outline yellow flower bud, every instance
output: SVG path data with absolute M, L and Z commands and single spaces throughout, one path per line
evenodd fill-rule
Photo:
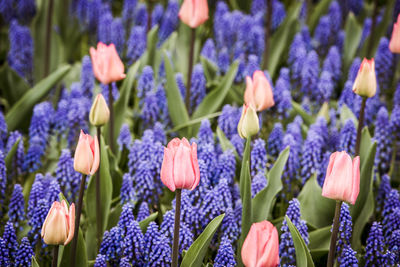
M 89 116 L 89 119 L 92 125 L 97 126 L 102 126 L 108 122 L 109 121 L 110 113 L 108 106 L 102 94 L 98 94 L 91 108 Z
M 259 120 L 257 114 L 255 110 L 252 106 L 247 105 L 243 105 L 242 113 L 238 126 L 238 134 L 239 134 L 241 138 L 247 138 L 252 136 L 258 133 L 259 129 Z

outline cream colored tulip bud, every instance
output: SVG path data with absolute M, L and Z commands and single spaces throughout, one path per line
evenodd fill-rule
M 250 105 L 244 105 L 243 108 L 241 117 L 238 126 L 238 134 L 239 134 L 241 138 L 247 138 L 252 136 L 258 133 L 260 127 L 259 126 L 259 120 L 256 112 L 254 108 Z
M 110 113 L 108 106 L 102 94 L 98 94 L 91 108 L 89 118 L 92 125 L 97 126 L 102 126 L 108 122 L 109 121 Z
M 368 61 L 365 57 L 360 67 L 356 78 L 353 85 L 353 92 L 363 97 L 368 97 L 368 98 L 372 97 L 376 94 L 377 86 L 376 76 L 375 71 L 375 67 L 374 58 Z

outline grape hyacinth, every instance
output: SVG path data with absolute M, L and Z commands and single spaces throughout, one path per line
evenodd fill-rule
M 8 138 L 6 146 L 6 151 L 10 152 L 12 148 L 19 139 L 19 142 L 17 146 L 17 151 L 16 151 L 12 165 L 12 173 L 18 175 L 22 173 L 22 169 L 24 164 L 24 159 L 25 155 L 24 150 L 24 143 L 23 138 L 20 132 L 18 131 L 12 131 L 14 132 L 10 132 L 9 138 Z
M 375 123 L 375 129 L 374 140 L 376 141 L 377 145 L 375 160 L 375 165 L 380 174 L 384 174 L 389 170 L 390 166 L 392 151 L 391 147 L 393 142 L 391 141 L 392 137 L 391 129 L 389 123 L 389 115 L 387 110 L 385 107 L 381 107 L 378 112 L 377 117 Z
M 119 146 L 119 150 L 121 151 L 125 149 L 129 150 L 131 145 L 132 145 L 132 138 L 128 124 L 123 124 L 121 127 L 120 133 L 118 138 L 117 141 L 117 142 Z
M 351 155 L 354 155 L 355 151 L 356 135 L 356 128 L 352 119 L 348 119 L 345 123 L 343 127 L 341 128 L 340 133 L 339 150 L 341 151 L 345 151 Z
M 126 235 L 126 233 L 127 229 L 131 222 L 131 221 L 135 220 L 133 213 L 134 205 L 130 203 L 127 203 L 122 206 L 122 211 L 119 218 L 118 224 L 117 224 L 120 229 L 121 229 L 124 236 Z
M 356 256 L 356 251 L 353 250 L 350 245 L 346 245 L 343 249 L 342 253 L 340 257 L 338 257 L 339 267 L 358 267 L 358 260 Z
M 158 34 L 159 38 L 159 44 L 163 43 L 177 28 L 179 23 L 178 13 L 179 11 L 179 5 L 178 1 L 174 0 L 170 1 L 168 1 L 167 7 L 164 13 L 164 15 L 161 21 L 160 29 Z
M 0 237 L 0 265 L 3 266 L 9 266 L 11 265 L 8 252 L 7 245 L 4 240 L 4 239 Z
M 302 168 L 301 169 L 302 185 L 315 173 L 319 174 L 320 166 L 322 159 L 322 153 L 323 139 L 321 135 L 317 131 L 310 129 L 308 132 L 307 138 L 304 144 L 303 149 L 301 161 Z
M 130 35 L 127 42 L 127 50 L 126 55 L 128 64 L 132 64 L 132 63 L 140 58 L 145 51 L 147 46 L 146 31 L 146 29 L 142 26 L 136 26 L 131 29 Z M 130 1 L 126 1 L 124 2 L 128 2 Z
M 392 189 L 386 197 L 385 201 L 384 202 L 384 207 L 382 212 L 383 222 L 383 228 L 385 232 L 385 237 L 390 237 L 391 233 L 396 230 L 400 229 L 400 199 L 398 190 L 394 189 Z
M 6 194 L 7 181 L 6 168 L 4 159 L 4 155 L 2 151 L 0 151 L 0 218 L 3 214 L 4 204 Z
M 137 221 L 141 221 L 147 218 L 150 214 L 149 208 L 147 203 L 146 202 L 142 202 L 140 205 L 138 213 L 136 219 Z
M 110 231 L 105 231 L 104 233 L 99 252 L 100 254 L 105 255 L 106 261 L 112 265 L 117 264 L 118 264 L 122 255 L 123 250 L 122 252 L 123 239 L 122 230 L 117 226 L 112 228 L 111 227 Z
M 9 220 L 5 225 L 3 235 L 2 237 L 6 245 L 7 252 L 6 252 L 9 257 L 10 261 L 12 262 L 16 259 L 18 251 L 18 244 L 16 232 L 13 225 Z
M 228 238 L 223 238 L 220 243 L 220 244 L 216 257 L 214 261 L 214 266 L 217 267 L 232 267 L 236 266 L 235 255 L 231 242 Z
M 65 197 L 71 202 L 76 202 L 81 176 L 81 174 L 75 171 L 74 166 L 74 160 L 71 156 L 70 150 L 66 149 L 61 150 L 61 155 L 55 171 L 57 180 L 59 184 L 63 190 Z
M 91 58 L 87 55 L 83 57 L 82 62 L 81 72 L 80 85 L 82 93 L 86 97 L 91 100 L 93 95 L 93 90 L 95 86 L 95 80 L 92 68 L 92 65 Z
M 123 255 L 128 258 L 131 263 L 135 265 L 139 265 L 145 263 L 143 262 L 144 237 L 137 221 L 134 220 L 133 219 L 127 227 L 127 229 L 123 242 Z
M 13 192 L 11 196 L 8 213 L 9 221 L 14 224 L 17 229 L 20 225 L 20 221 L 21 223 L 25 218 L 25 208 L 24 204 L 25 204 L 23 193 L 22 194 L 23 189 L 21 185 L 20 184 L 16 184 L 15 183 Z
M 267 156 L 266 145 L 264 140 L 260 138 L 258 138 L 253 142 L 253 146 L 251 152 L 251 175 L 253 176 L 257 173 L 259 172 L 264 173 L 266 169 L 267 160 Z
M 369 233 L 366 243 L 366 253 L 364 257 L 365 259 L 365 265 L 368 266 L 385 266 L 384 261 L 384 240 L 382 228 L 381 224 L 378 222 L 373 222 L 372 226 Z
M 339 226 L 339 230 L 338 234 L 336 252 L 337 250 L 338 255 L 342 255 L 344 254 L 344 250 L 346 247 L 351 245 L 352 227 L 352 220 L 349 209 L 349 205 L 346 203 L 342 203 L 341 209 L 340 211 Z
M 23 237 L 16 256 L 15 262 L 15 266 L 27 266 L 27 267 L 31 266 L 32 260 L 32 256 L 34 256 L 34 252 L 32 248 L 31 244 L 28 238 L 27 237 Z
M 302 84 L 301 90 L 305 95 L 313 98 L 314 99 L 318 99 L 318 95 L 315 95 L 314 89 L 317 87 L 319 71 L 319 61 L 317 53 L 313 50 L 307 54 L 307 55 L 304 62 L 304 65 L 301 72 L 301 86 Z
M 389 89 L 389 88 L 393 74 L 393 55 L 389 48 L 389 41 L 386 37 L 382 37 L 379 43 L 376 54 L 375 59 L 375 65 L 377 81 L 379 85 L 380 91 L 384 92 Z

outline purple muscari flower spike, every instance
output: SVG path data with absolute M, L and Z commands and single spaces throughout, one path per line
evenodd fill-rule
M 164 216 L 163 222 L 162 223 L 160 232 L 161 236 L 165 236 L 167 238 L 166 242 L 170 244 L 172 243 L 173 239 L 173 230 L 175 211 L 173 210 L 169 210 Z M 186 222 L 182 221 L 179 233 L 179 244 L 180 252 L 181 254 L 183 250 L 187 250 L 193 242 L 194 236 L 189 226 Z M 199 222 L 193 222 L 197 224 Z M 193 216 L 195 215 L 194 213 Z
M 355 96 L 355 95 L 352 90 L 353 81 L 352 80 L 348 80 L 345 84 L 339 99 L 339 107 L 340 107 L 344 104 L 353 111 L 353 107 Z
M 233 146 L 236 150 L 237 154 L 238 152 L 239 157 L 242 157 L 243 152 L 244 148 L 244 140 L 237 134 L 233 134 L 230 140 L 230 141 Z
M 191 106 L 193 110 L 199 105 L 204 98 L 206 94 L 206 80 L 204 75 L 203 68 L 201 64 L 196 64 L 193 69 L 193 72 L 191 81 L 191 91 L 190 100 Z
M 135 61 L 139 59 L 145 51 L 147 46 L 146 28 L 143 26 L 135 26 L 131 29 L 129 38 L 127 42 L 127 50 L 126 55 L 128 63 L 131 64 Z
M 87 132 L 88 124 L 87 120 L 89 111 L 91 105 L 91 101 L 89 99 L 82 96 L 82 93 L 78 83 L 73 83 L 71 86 L 71 91 L 70 96 L 68 101 L 67 114 L 68 137 L 67 138 L 69 147 L 74 147 L 77 142 L 79 138 L 79 133 L 81 129 Z
M 27 237 L 23 237 L 21 241 L 21 245 L 19 247 L 16 257 L 15 262 L 15 266 L 31 266 L 32 258 L 33 255 L 34 257 L 34 250 L 33 252 L 32 246 L 28 238 Z
M 3 238 L 0 237 L 0 266 L 11 266 L 10 260 L 8 252 L 7 245 L 3 239 Z
M 201 56 L 202 56 L 215 64 L 217 64 L 217 54 L 215 46 L 213 39 L 210 38 L 206 40 L 201 51 Z
M 288 133 L 286 133 L 282 141 L 282 148 L 290 147 L 290 151 L 287 164 L 285 165 L 284 170 L 284 185 L 287 190 L 287 192 L 290 192 L 291 188 L 291 184 L 294 179 L 295 179 L 297 174 L 300 167 L 300 151 L 297 144 L 295 139 L 292 134 Z
M 32 118 L 29 130 L 30 145 L 26 156 L 24 169 L 33 172 L 40 168 L 42 163 L 40 159 L 44 155 L 47 145 L 50 132 L 50 126 L 52 122 L 52 116 L 51 116 L 54 112 L 52 105 L 48 102 L 44 102 L 39 104 L 35 105 Z
M 123 257 L 122 259 L 121 257 L 121 260 L 119 264 L 120 267 L 130 267 L 132 266 L 128 258 L 127 257 Z
M 307 138 L 303 146 L 302 156 L 301 161 L 302 168 L 301 169 L 302 185 L 315 173 L 319 174 L 320 169 L 320 165 L 322 161 L 322 156 L 323 139 L 321 135 L 317 131 L 310 129 L 308 132 Z
M 376 209 L 379 213 L 383 211 L 384 204 L 386 196 L 388 196 L 392 190 L 390 182 L 390 177 L 386 174 L 385 174 L 381 177 L 381 181 L 379 186 L 378 193 L 376 197 Z
M 124 123 L 121 128 L 119 138 L 118 136 L 117 142 L 119 146 L 119 150 L 122 151 L 125 147 L 128 151 L 132 143 L 132 137 L 129 129 L 129 125 L 125 123 Z
M 183 74 L 181 73 L 176 73 L 175 76 L 175 78 L 177 85 L 182 97 L 182 99 L 185 99 L 186 91 L 186 87 L 184 83 L 184 81 Z
M 290 82 L 290 78 L 289 69 L 283 67 L 280 71 L 280 75 L 277 81 L 276 82 L 276 86 L 272 89 L 274 89 L 274 94 L 275 106 L 279 114 L 284 117 L 288 117 L 289 113 L 288 111 L 292 108 L 292 99 L 290 91 L 291 86 Z
M 246 47 L 248 51 L 246 52 L 249 54 L 253 54 L 260 58 L 262 57 L 262 54 L 264 50 L 265 45 L 264 38 L 264 31 L 262 27 L 255 25 L 254 26 L 254 21 L 250 27 L 250 31 L 249 33 L 249 28 L 247 28 L 247 37 L 246 35 L 247 41 L 246 39 L 247 44 Z M 245 34 L 246 33 L 244 28 L 243 30 Z
M 215 191 L 220 195 L 222 203 L 221 204 L 223 205 L 224 209 L 225 210 L 230 207 L 232 207 L 232 202 L 233 204 L 232 197 L 231 188 L 229 185 L 229 181 L 225 178 L 221 178 L 219 181 L 219 182 L 214 188 Z
M 364 257 L 365 259 L 365 266 L 385 266 L 384 261 L 384 240 L 382 228 L 381 224 L 378 222 L 373 222 L 372 226 L 370 229 L 368 237 L 366 243 L 366 253 Z
M 0 150 L 3 150 L 4 146 L 7 136 L 8 129 L 7 124 L 4 117 L 3 113 L 0 110 Z
M 136 8 L 136 10 L 134 20 L 134 24 L 137 25 L 147 28 L 147 23 L 148 17 L 147 8 L 145 3 L 139 2 Z
M 143 250 L 145 245 L 144 241 L 144 237 L 139 225 L 137 221 L 133 220 L 131 220 L 128 225 L 125 237 L 123 241 L 123 251 L 124 249 L 123 255 L 128 258 L 131 263 L 138 266 L 142 264 L 144 264 L 143 254 Z
M 214 140 L 213 131 L 212 132 L 210 121 L 207 119 L 202 120 L 197 136 L 198 138 L 198 145 L 207 143 L 214 144 Z
M 382 37 L 379 43 L 376 54 L 375 58 L 376 70 L 376 75 L 380 90 L 385 91 L 389 89 L 393 75 L 393 55 L 389 49 L 389 41 L 386 37 Z
M 160 4 L 158 4 L 154 6 L 152 13 L 152 27 L 154 27 L 156 25 L 160 24 L 161 21 L 164 13 L 164 9 L 162 5 Z
M 45 199 L 39 199 L 36 205 L 33 209 L 33 213 L 31 218 L 28 222 L 28 223 L 31 227 L 31 229 L 28 233 L 28 237 L 32 240 L 32 245 L 35 246 L 36 244 L 40 239 L 40 232 L 45 219 L 50 208 L 50 203 Z
M 394 255 L 394 262 L 399 262 L 400 258 L 400 230 L 394 230 L 388 242 L 388 248 Z
M 67 199 L 71 202 L 75 202 L 76 200 L 78 190 L 81 177 L 80 173 L 76 172 L 74 168 L 74 160 L 71 156 L 71 152 L 67 149 L 63 149 L 60 156 L 55 173 L 56 173 L 56 178 L 59 184 L 63 189 L 63 191 Z
M 357 15 L 360 13 L 363 7 L 363 1 L 361 0 L 350 0 L 346 2 L 347 7 L 349 10 L 350 11 Z
M 16 184 L 15 183 L 13 192 L 10 200 L 9 209 L 8 213 L 9 221 L 14 224 L 17 229 L 19 226 L 19 222 L 24 220 L 25 218 L 25 210 L 24 203 L 25 205 L 24 198 L 22 192 L 22 187 L 20 184 Z
M 160 233 L 158 225 L 153 221 L 148 225 L 146 232 L 144 235 L 144 244 L 143 248 L 144 260 L 145 262 L 149 262 L 150 254 L 153 247 L 157 242 L 160 235 Z
M 345 151 L 351 155 L 354 155 L 355 150 L 356 136 L 356 128 L 352 119 L 348 119 L 345 124 L 340 131 L 340 135 L 339 148 L 340 151 Z
M 36 8 L 35 1 L 33 0 L 22 0 L 17 2 L 17 11 L 18 19 L 26 24 L 28 24 L 36 14 Z
M 232 245 L 232 241 L 227 238 L 222 238 L 220 244 L 216 257 L 214 261 L 214 267 L 232 267 L 236 266 L 235 255 Z
M 228 51 L 229 50 L 225 47 L 223 47 L 219 52 L 217 62 L 219 68 L 222 73 L 222 74 L 226 73 L 229 68 L 230 64 L 230 57 Z
M 99 18 L 99 22 L 97 30 L 97 37 L 99 42 L 104 42 L 102 43 L 108 44 L 112 43 L 112 35 L 113 29 L 112 27 L 113 17 L 110 9 L 105 9 L 103 13 L 101 14 Z
M 347 203 L 343 203 L 341 207 L 340 214 L 340 221 L 338 237 L 338 241 L 336 249 L 336 253 L 341 256 L 345 253 L 343 249 L 347 246 L 351 246 L 352 226 L 352 220 L 349 209 L 349 205 Z
M 306 58 L 305 59 L 303 67 L 301 73 L 301 90 L 305 95 L 310 96 L 314 96 L 314 98 L 316 98 L 314 94 L 315 94 L 315 88 L 317 87 L 319 71 L 319 61 L 317 53 L 313 50 L 308 53 Z
M 28 82 L 32 82 L 33 58 L 33 42 L 31 34 L 29 28 L 24 26 L 20 26 L 16 21 L 12 21 L 9 30 L 9 35 L 10 47 L 7 58 L 9 66 L 22 77 L 24 77 Z
M 213 183 L 215 184 L 219 181 L 216 179 L 220 179 L 224 178 L 227 179 L 228 183 L 231 185 L 235 184 L 234 183 L 234 179 L 236 170 L 236 161 L 235 156 L 232 150 L 227 150 L 220 154 L 218 158 L 218 162 L 216 166 L 215 174 L 213 178 Z M 259 160 L 261 161 L 261 157 Z
M 317 85 L 318 91 L 315 95 L 319 101 L 320 102 L 324 101 L 327 102 L 329 101 L 331 97 L 334 90 L 334 82 L 333 82 L 331 73 L 326 71 L 322 71 L 322 72 Z
M 389 124 L 389 115 L 387 110 L 383 105 L 379 110 L 375 123 L 375 133 L 373 139 L 377 142 L 377 146 L 375 160 L 375 165 L 377 168 L 376 170 L 381 174 L 387 173 L 390 167 L 391 158 L 392 154 L 392 137 L 391 128 Z
M 267 6 L 265 1 L 263 0 L 253 0 L 251 6 L 251 14 L 253 15 L 257 15 L 255 14 L 262 12 L 263 14 L 267 10 Z
M 7 0 L 0 0 L 0 13 L 2 16 L 5 22 L 10 23 L 12 19 L 14 19 L 16 16 L 16 10 L 13 5 L 14 4 L 13 1 Z
M 337 39 L 334 45 L 337 47 L 341 54 L 343 52 L 345 39 L 346 35 L 346 34 L 344 30 L 341 30 L 338 32 Z
M 138 163 L 138 167 L 133 177 L 134 185 L 135 192 L 137 192 L 137 196 L 139 201 L 146 200 L 151 200 L 151 203 L 156 202 L 158 195 L 155 193 L 160 193 L 161 189 L 160 181 L 155 181 L 154 169 L 153 171 L 149 166 L 148 167 L 149 163 L 145 161 Z
M 200 143 L 198 149 L 198 159 L 203 161 L 206 167 L 207 166 L 208 167 L 206 172 L 206 176 L 210 178 L 210 179 L 213 178 L 214 169 L 217 163 L 217 156 L 215 152 L 215 149 L 213 144 L 207 143 L 204 144 Z
M 217 216 L 218 216 L 223 213 L 225 209 L 224 208 L 222 204 L 222 200 L 220 195 L 218 191 L 214 190 L 209 190 L 203 199 L 202 205 L 200 209 L 201 215 L 203 218 L 201 222 L 203 228 L 206 227 L 209 222 Z
M 346 245 L 343 249 L 343 250 L 341 254 L 338 258 L 339 267 L 350 267 L 348 266 L 354 267 L 358 267 L 358 260 L 356 256 L 356 251 L 353 250 L 350 245 Z
M 224 42 L 224 34 L 225 22 L 224 18 L 225 14 L 229 14 L 229 8 L 226 3 L 222 1 L 218 1 L 216 5 L 216 9 L 214 17 L 214 21 L 213 25 L 217 48 L 220 49 L 222 46 Z
M 325 53 L 323 52 L 327 52 L 328 46 L 332 37 L 331 35 L 333 31 L 332 27 L 332 23 L 331 19 L 329 15 L 325 15 L 321 17 L 317 26 L 315 29 L 314 34 L 314 39 L 315 39 L 317 43 L 317 47 L 321 50 L 324 55 Z
M 160 110 L 157 101 L 158 100 L 155 92 L 151 91 L 146 93 L 145 97 L 142 102 L 142 112 L 141 117 L 144 122 L 145 125 L 154 125 L 154 124 L 158 119 L 159 121 Z
M 272 28 L 273 30 L 277 29 L 280 24 L 282 23 L 286 16 L 286 13 L 284 4 L 277 0 L 274 0 L 272 4 L 273 4 L 272 24 Z
M 117 226 L 110 229 L 112 230 L 109 231 L 105 231 L 104 233 L 99 252 L 100 254 L 105 255 L 107 261 L 110 265 L 114 266 L 115 264 L 118 265 L 121 257 L 122 255 L 123 244 L 123 240 L 122 229 L 121 229 Z
M 125 29 L 127 30 L 131 29 L 134 18 L 136 6 L 137 4 L 137 0 L 131 0 L 127 1 L 123 1 L 122 18 Z
M 68 125 L 69 101 L 66 99 L 61 99 L 58 103 L 56 112 L 54 116 L 54 117 L 58 119 L 54 121 L 53 128 L 54 133 L 59 137 L 61 136 L 65 138 Z
M 46 178 L 48 181 L 48 182 L 44 188 L 45 188 L 46 192 L 45 196 L 47 200 L 50 205 L 55 201 L 57 201 L 59 198 L 59 194 L 61 191 L 60 187 L 57 181 L 54 177 L 50 176 L 47 173 Z
M 258 56 L 252 54 L 248 56 L 248 60 L 245 71 L 246 75 L 252 77 L 253 73 L 258 70 L 260 69 L 260 64 Z
M 228 207 L 225 212 L 225 216 L 222 222 L 221 227 L 221 232 L 223 233 L 223 237 L 226 237 L 230 239 L 233 244 L 239 237 L 240 233 L 240 231 L 238 223 L 238 218 L 235 217 L 234 209 L 233 211 L 232 207 Z
M 284 134 L 282 124 L 278 122 L 274 124 L 274 127 L 271 132 L 268 138 L 268 147 L 267 152 L 268 150 L 268 155 L 274 160 L 277 158 L 282 148 L 282 143 Z
M 293 240 L 286 221 L 285 219 L 282 223 L 281 232 L 281 240 L 279 246 L 280 262 L 281 266 L 295 265 L 296 260 Z M 310 243 L 309 242 L 308 237 L 308 231 L 307 226 L 305 221 L 301 220 L 300 207 L 300 202 L 295 198 L 289 201 L 289 206 L 286 212 L 286 214 L 299 231 L 306 244 Z
M 305 26 L 302 26 L 300 34 L 301 34 L 302 40 L 304 43 L 305 47 L 307 50 L 308 51 L 312 49 L 312 43 L 311 45 L 312 40 L 311 35 L 309 29 L 307 25 L 303 25 Z
M 138 213 L 136 219 L 137 221 L 141 221 L 147 218 L 150 214 L 149 208 L 147 203 L 146 202 L 142 202 L 140 205 Z
M 317 178 L 317 182 L 322 188 L 325 180 L 327 168 L 328 167 L 331 153 L 330 151 L 325 151 L 325 153 L 323 153 L 322 161 L 321 162 L 320 167 Z
M 323 67 L 322 70 L 327 72 L 331 74 L 333 80 L 336 83 L 340 80 L 341 76 L 341 64 L 342 64 L 339 50 L 336 46 L 332 46 L 329 50 L 329 51 L 323 63 Z
M 174 0 L 170 1 L 168 1 L 167 7 L 161 22 L 159 33 L 159 44 L 160 44 L 166 40 L 177 28 L 179 23 L 179 19 L 178 15 L 179 11 L 179 5 L 178 1 Z
M 390 120 L 390 127 L 392 132 L 395 136 L 393 137 L 399 139 L 400 137 L 400 105 L 397 105 L 393 108 Z
M 266 169 L 267 160 L 267 156 L 266 145 L 264 140 L 260 138 L 257 138 L 253 143 L 253 147 L 251 151 L 251 171 L 252 175 L 254 175 L 259 172 L 264 173 Z
M 17 146 L 17 150 L 13 161 L 12 169 L 11 171 L 16 174 L 21 174 L 24 163 L 24 156 L 25 158 L 24 149 L 24 144 L 23 139 L 21 133 L 17 131 L 12 131 L 14 132 L 10 132 L 10 135 L 7 141 L 6 149 L 7 153 L 11 150 L 14 144 L 19 140 L 19 142 Z
M 395 106 L 399 106 L 400 104 L 400 83 L 398 83 L 397 86 L 396 90 L 393 97 L 393 105 Z
M 340 30 L 342 23 L 342 11 L 340 6 L 338 2 L 336 1 L 334 1 L 330 4 L 328 14 L 331 23 L 331 27 L 332 33 L 333 35 L 337 34 Z
M 156 142 L 160 142 L 160 144 L 166 144 L 167 140 L 166 138 L 166 134 L 164 130 L 164 126 L 159 122 L 156 122 L 153 128 L 153 133 L 154 139 Z
M 2 210 L 4 206 L 4 202 L 6 194 L 7 180 L 6 168 L 4 159 L 4 155 L 2 151 L 0 149 L 0 216 L 2 216 Z
M 135 193 L 134 193 L 132 177 L 128 174 L 130 173 L 125 173 L 123 176 L 123 180 L 122 182 L 120 194 L 121 200 L 121 204 L 127 203 L 134 199 L 134 197 Z
M 82 93 L 89 99 L 92 99 L 94 86 L 95 86 L 95 81 L 92 67 L 92 63 L 90 57 L 86 55 L 87 56 L 84 56 L 82 60 L 81 75 L 80 85 Z
M 245 52 L 242 47 L 240 43 L 236 43 L 235 47 L 234 48 L 233 61 L 234 61 L 238 60 L 239 62 L 238 70 L 235 77 L 235 82 L 238 83 L 242 82 L 244 80 L 245 76 L 245 70 L 246 66 L 245 57 Z M 227 66 L 226 71 L 228 70 L 229 66 Z
M 118 53 L 120 57 L 122 57 L 124 49 L 125 37 L 125 30 L 123 26 L 123 23 L 121 18 L 114 18 L 111 25 L 111 41 L 115 46 Z
M 145 96 L 147 92 L 152 91 L 153 91 L 155 87 L 154 74 L 153 70 L 151 66 L 145 66 L 142 71 L 142 73 L 138 81 L 138 88 L 137 86 L 138 91 L 137 95 L 141 100 Z
M 171 248 L 166 237 L 162 235 L 158 238 L 158 240 L 156 244 L 155 243 L 150 253 L 150 257 L 149 262 L 151 266 L 156 266 L 167 267 L 171 265 Z
M 367 38 L 370 34 L 370 32 L 372 24 L 372 19 L 367 17 L 364 21 L 364 23 L 361 37 L 359 45 L 359 48 L 364 44 Z
M 228 104 L 223 107 L 222 112 L 218 119 L 218 125 L 228 138 L 230 138 L 235 134 L 237 134 L 237 126 L 239 122 L 241 114 L 241 109 L 236 107 L 232 106 Z
M 114 82 L 110 85 L 107 85 L 101 84 L 101 87 L 102 93 L 105 99 L 107 104 L 108 104 L 109 88 L 109 86 L 113 87 L 112 88 L 112 95 L 115 102 L 119 97 L 119 92 L 117 86 L 115 82 Z
M 382 214 L 383 220 L 383 224 L 385 232 L 385 236 L 388 238 L 392 232 L 393 231 L 399 229 L 400 229 L 400 202 L 399 193 L 396 189 L 392 189 L 388 195 L 386 197 Z
M 94 266 L 95 267 L 107 267 L 107 263 L 106 256 L 102 255 L 103 254 L 98 254 L 95 261 Z M 125 2 L 127 2 L 126 0 Z
M 13 222 L 8 221 L 5 226 L 4 228 L 3 237 L 2 237 L 6 245 L 7 252 L 5 252 L 9 257 L 10 261 L 12 262 L 16 259 L 18 247 L 18 243 L 17 239 L 16 232 L 12 223 Z
M 302 132 L 301 125 L 302 127 L 303 122 L 302 118 L 300 116 L 296 116 L 293 122 L 292 122 L 287 125 L 286 134 L 291 134 L 296 142 L 295 144 L 298 151 L 299 150 L 300 151 L 301 150 L 303 141 Z
M 127 203 L 123 205 L 121 214 L 120 215 L 119 220 L 117 225 L 122 230 L 124 237 L 126 234 L 126 232 L 131 222 L 135 220 L 133 213 L 134 206 L 130 203 Z
M 34 210 L 37 205 L 38 205 L 38 201 L 40 200 L 43 195 L 43 189 L 42 182 L 44 179 L 43 175 L 41 174 L 36 174 L 36 176 L 33 184 L 32 185 L 30 193 L 28 203 L 27 216 L 30 220 L 33 216 Z
M 254 198 L 256 194 L 266 187 L 267 185 L 267 180 L 265 175 L 264 172 L 258 172 L 253 178 L 251 184 L 252 199 L 253 198 Z
M 351 67 L 350 65 L 350 68 L 348 74 L 348 80 L 352 82 L 354 82 L 361 64 L 361 59 L 357 57 L 353 60 Z

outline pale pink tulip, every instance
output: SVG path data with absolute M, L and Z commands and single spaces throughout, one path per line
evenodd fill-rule
M 272 89 L 270 83 L 262 71 L 258 70 L 253 73 L 253 79 L 247 75 L 246 80 L 246 90 L 244 96 L 244 100 L 246 104 L 251 105 L 258 111 L 265 110 L 275 105 L 274 101 Z
M 400 53 L 400 15 L 399 13 L 396 23 L 394 23 L 393 28 L 391 39 L 389 44 L 389 48 L 392 53 Z
M 333 199 L 348 202 L 354 205 L 358 196 L 360 188 L 360 160 L 359 155 L 352 160 L 350 156 L 346 152 L 342 151 L 333 153 L 330 157 L 329 164 L 327 170 L 326 176 L 322 190 L 322 196 Z
M 74 235 L 75 217 L 75 206 L 73 202 L 70 206 L 69 209 L 64 199 L 61 203 L 56 201 L 52 205 L 43 224 L 41 232 L 41 236 L 44 242 L 49 245 L 67 245 L 72 239 Z
M 196 28 L 205 22 L 209 17 L 209 13 L 207 0 L 184 0 L 179 12 L 179 17 L 182 21 L 184 23 L 190 27 L 192 28 Z
M 97 170 L 99 166 L 100 158 L 99 144 L 96 135 L 92 138 L 89 134 L 85 134 L 81 129 L 81 131 L 77 147 L 75 152 L 74 159 L 74 168 L 76 171 L 86 175 L 93 175 Z
M 175 138 L 169 142 L 167 147 L 164 150 L 164 156 L 161 169 L 161 181 L 173 192 L 177 189 L 188 189 L 192 190 L 199 184 L 200 178 L 200 174 L 197 156 L 197 144 L 193 143 L 191 146 L 186 138 L 181 139 Z
M 124 65 L 119 57 L 114 44 L 107 45 L 101 42 L 97 43 L 97 50 L 91 46 L 90 50 L 91 60 L 92 60 L 93 72 L 95 76 L 101 83 L 105 84 L 109 84 L 120 80 L 125 78 L 126 76 L 124 73 Z
M 361 96 L 366 97 L 372 97 L 376 94 L 377 84 L 375 71 L 375 67 L 374 58 L 370 60 L 364 58 L 359 69 L 358 73 L 353 85 L 353 92 Z

